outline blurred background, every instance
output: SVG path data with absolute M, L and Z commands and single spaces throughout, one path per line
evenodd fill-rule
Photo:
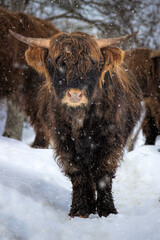
M 159 48 L 160 42 L 160 1 L 158 0 L 95 0 L 22 0 L 0 0 L 0 5 L 11 11 L 21 11 L 34 16 L 51 20 L 61 31 L 83 31 L 97 36 L 98 37 L 115 37 L 127 34 L 139 30 L 139 33 L 136 38 L 130 40 L 121 46 L 124 50 L 131 46 L 136 47 Z

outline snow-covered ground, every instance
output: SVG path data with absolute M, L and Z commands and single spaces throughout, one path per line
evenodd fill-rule
M 119 213 L 118 215 L 111 215 L 106 218 L 99 218 L 98 215 L 92 215 L 87 219 L 76 218 L 70 219 L 68 215 L 71 202 L 71 185 L 68 179 L 61 172 L 54 159 L 54 151 L 50 149 L 43 150 L 30 148 L 27 144 L 28 139 L 33 139 L 33 132 L 24 127 L 24 142 L 22 142 L 11 139 L 0 137 L 0 240 L 96 240 L 160 240 L 160 148 L 160 144 L 153 146 L 142 146 L 131 152 L 126 154 L 118 170 L 113 186 L 113 192 L 116 206 Z

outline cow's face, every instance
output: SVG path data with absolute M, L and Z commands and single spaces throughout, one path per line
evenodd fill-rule
M 117 65 L 121 64 L 123 57 L 123 52 L 121 49 L 114 47 L 108 47 L 102 50 L 98 45 L 95 39 L 91 36 L 87 34 L 83 33 L 72 33 L 68 34 L 64 33 L 59 33 L 52 37 L 49 43 L 48 49 L 40 47 L 32 47 L 27 50 L 25 54 L 28 64 L 35 68 L 40 74 L 44 74 L 46 78 L 49 90 L 55 94 L 56 99 L 58 99 L 60 103 L 69 107 L 77 107 L 86 106 L 92 102 L 93 95 L 95 97 L 98 88 L 102 88 L 104 77 L 107 71 Z
M 58 99 L 64 104 L 70 107 L 74 107 L 87 105 L 93 95 L 95 89 L 97 85 L 100 74 L 100 61 L 102 56 L 97 44 L 93 38 L 88 35 L 83 33 L 63 34 L 58 35 L 58 37 L 53 37 L 47 58 L 46 59 L 46 67 L 48 71 L 50 78 L 51 84 L 51 88 L 55 88 L 55 93 Z

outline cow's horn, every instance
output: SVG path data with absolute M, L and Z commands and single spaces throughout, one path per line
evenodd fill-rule
M 26 37 L 16 33 L 11 30 L 8 31 L 14 36 L 14 37 L 23 42 L 31 46 L 37 46 L 41 47 L 46 48 L 48 49 L 50 46 L 50 38 L 36 38 Z
M 160 57 L 160 50 L 151 50 L 150 57 L 153 58 Z
M 133 33 L 128 35 L 117 38 L 116 38 L 100 39 L 96 40 L 99 47 L 100 48 L 104 48 L 111 45 L 119 44 L 119 43 L 128 39 L 136 35 L 139 31 L 137 31 Z

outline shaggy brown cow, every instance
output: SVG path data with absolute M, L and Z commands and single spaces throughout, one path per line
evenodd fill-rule
M 126 51 L 124 57 L 124 61 L 127 66 L 136 76 L 143 93 L 144 100 L 146 108 L 146 116 L 142 125 L 143 132 L 146 138 L 146 140 L 145 144 L 154 144 L 157 136 L 160 134 L 160 50 L 142 49 L 133 49 Z
M 72 203 L 69 215 L 72 217 L 76 216 L 87 217 L 89 214 L 97 212 L 100 216 L 107 216 L 111 213 L 116 214 L 117 212 L 113 202 L 112 191 L 112 180 L 114 176 L 125 146 L 128 137 L 131 133 L 140 115 L 141 107 L 141 91 L 133 75 L 125 71 L 123 64 L 123 51 L 116 47 L 111 47 L 112 41 L 108 40 L 97 40 L 85 33 L 60 33 L 47 40 L 25 38 L 14 33 L 13 34 L 21 40 L 33 46 L 41 46 L 41 48 L 31 47 L 27 50 L 25 55 L 27 62 L 41 74 L 44 74 L 46 78 L 46 84 L 39 90 L 39 116 L 43 121 L 49 134 L 53 140 L 55 149 L 59 163 L 65 173 L 71 180 L 73 189 L 72 198 Z
M 39 103 L 37 99 L 37 89 L 42 85 L 44 81 L 43 77 L 40 77 L 37 73 L 33 68 L 27 66 L 25 59 L 24 54 L 27 48 L 27 45 L 18 41 L 12 37 L 8 31 L 8 29 L 11 29 L 27 36 L 38 37 L 49 37 L 60 31 L 55 28 L 55 26 L 48 21 L 39 19 L 32 16 L 27 15 L 23 13 L 14 13 L 8 12 L 4 9 L 0 7 L 0 99 L 5 98 L 10 99 L 16 103 L 30 118 L 31 123 L 34 127 L 37 134 L 33 146 L 45 147 L 48 146 L 48 142 L 49 140 L 47 135 L 44 136 L 41 120 L 37 118 L 37 114 L 38 108 Z

